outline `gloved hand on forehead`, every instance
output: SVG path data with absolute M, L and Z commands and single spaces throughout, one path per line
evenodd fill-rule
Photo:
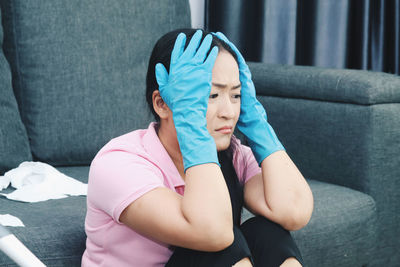
M 208 102 L 211 89 L 212 71 L 218 52 L 218 47 L 212 48 L 208 56 L 212 40 L 212 35 L 207 35 L 201 43 L 202 31 L 198 30 L 191 39 L 186 49 L 184 49 L 186 41 L 186 34 L 180 33 L 177 38 L 171 56 L 169 74 L 161 63 L 157 64 L 155 69 L 157 81 L 161 97 L 171 110 L 173 115 L 173 119 L 181 152 L 183 157 L 184 169 L 200 164 L 209 163 L 215 163 L 219 165 L 216 147 L 214 140 L 206 128 L 207 124 L 206 117 Z
M 235 45 L 228 40 L 225 35 L 219 32 L 213 34 L 228 44 L 232 50 L 236 53 L 239 65 L 239 71 L 241 86 L 241 111 L 237 125 L 239 130 L 245 135 L 256 159 L 259 164 L 267 157 L 274 152 L 285 149 L 277 137 L 273 129 L 267 120 L 267 115 L 264 108 L 261 103 L 257 100 L 256 95 L 255 87 L 251 77 L 251 72 L 243 57 Z

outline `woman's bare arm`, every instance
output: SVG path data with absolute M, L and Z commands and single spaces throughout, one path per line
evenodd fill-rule
M 251 179 L 245 184 L 244 189 L 245 204 L 250 210 L 267 218 L 281 225 L 288 230 L 297 230 L 305 226 L 310 219 L 313 209 L 313 198 L 311 190 L 303 176 L 285 151 L 277 151 L 263 160 L 261 164 L 262 174 L 257 175 Z
M 219 166 L 215 164 L 202 164 L 190 168 L 186 171 L 185 184 L 185 192 L 183 197 L 170 189 L 164 188 L 158 188 L 147 193 L 130 204 L 123 212 L 120 217 L 120 221 L 139 233 L 158 241 L 173 245 L 197 250 L 208 251 L 218 251 L 223 249 L 230 245 L 233 241 L 232 211 L 229 194 L 225 181 Z

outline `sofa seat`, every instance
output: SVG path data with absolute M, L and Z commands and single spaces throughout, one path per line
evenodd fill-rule
M 375 201 L 371 196 L 349 188 L 312 180 L 308 180 L 314 196 L 314 209 L 312 218 L 308 225 L 304 228 L 298 231 L 294 232 L 294 236 L 306 261 L 306 266 L 364 266 L 372 260 L 374 254 L 374 248 L 370 245 L 376 243 L 377 214 Z M 354 265 L 355 258 L 360 264 Z
M 310 223 L 304 228 L 293 233 L 305 259 L 312 259 L 313 262 L 306 262 L 307 265 L 320 266 L 334 266 L 333 262 L 328 262 L 324 259 L 332 259 L 331 254 L 336 256 L 335 262 L 341 262 L 340 266 L 349 266 L 345 259 L 357 257 L 360 261 L 360 266 L 368 259 L 369 251 L 367 244 L 371 244 L 371 239 L 375 238 L 374 234 L 376 212 L 374 199 L 363 193 L 340 186 L 317 181 L 308 180 L 313 192 L 315 202 L 314 212 Z M 23 203 L 12 201 L 0 196 L 0 214 L 9 214 L 19 217 L 24 223 L 26 227 L 20 227 L 16 228 L 8 227 L 24 244 L 48 266 L 80 266 L 81 256 L 85 248 L 85 241 L 84 222 L 86 210 L 86 197 L 69 197 L 64 199 L 35 203 Z M 84 165 L 79 167 L 57 167 L 60 171 L 83 182 L 87 182 L 89 167 Z M 0 253 L 0 266 L 16 266 L 4 254 Z M 244 221 L 252 216 L 246 209 L 242 216 Z
M 0 197 L 0 214 L 10 214 L 21 219 L 26 227 L 6 227 L 13 233 L 38 257 L 48 266 L 80 266 L 81 261 L 81 257 L 85 248 L 86 235 L 84 229 L 84 223 L 86 212 L 86 197 L 79 196 L 55 200 L 51 200 L 35 203 L 25 203 L 9 200 L 4 197 Z M 83 166 L 81 167 L 59 167 L 57 169 L 65 174 L 83 182 L 87 183 L 89 166 Z M 0 266 L 17 266 L 4 254 L 0 251 Z M 5 192 L 12 191 L 9 187 Z
M 371 261 L 371 256 L 373 252 L 369 245 L 375 243 L 376 213 L 375 201 L 368 195 L 361 192 L 344 187 L 314 180 L 307 180 L 310 186 L 314 197 L 314 209 L 312 217 L 308 225 L 301 230 L 293 232 L 293 235 L 305 260 L 305 266 L 354 266 L 354 260 L 355 258 L 361 263 L 356 266 L 362 266 Z M 253 216 L 246 210 L 243 211 L 243 220 Z

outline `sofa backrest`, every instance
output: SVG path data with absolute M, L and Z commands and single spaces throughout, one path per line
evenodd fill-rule
M 31 160 L 31 155 L 28 138 L 24 126 L 21 121 L 16 100 L 13 93 L 11 78 L 11 73 L 8 62 L 7 62 L 1 49 L 3 41 L 3 31 L 0 24 L 0 175 L 3 175 L 9 169 L 17 167 L 20 162 L 28 160 Z M 0 13 L 0 21 L 1 19 L 1 11 Z
M 295 66 L 254 63 L 250 65 L 254 81 L 261 103 L 265 106 L 270 121 L 288 152 L 305 177 L 346 186 L 373 195 L 377 201 L 376 195 L 385 196 L 377 192 L 389 191 L 381 185 L 394 183 L 396 177 L 400 177 L 400 158 L 398 154 L 400 146 L 400 78 L 396 75 L 378 72 L 343 69 L 330 69 L 306 66 Z
M 3 18 L 4 38 L 3 50 L 11 66 L 14 91 L 19 107 L 22 120 L 26 127 L 34 159 L 46 162 L 56 166 L 63 165 L 89 164 L 99 149 L 112 138 L 135 129 L 146 127 L 152 119 L 145 102 L 145 78 L 148 60 L 155 41 L 165 33 L 176 28 L 190 27 L 190 13 L 188 0 L 67 0 L 0 0 Z

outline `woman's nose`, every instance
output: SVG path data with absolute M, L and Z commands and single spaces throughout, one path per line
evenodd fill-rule
M 235 113 L 234 107 L 234 103 L 232 103 L 229 95 L 220 98 L 221 101 L 219 101 L 218 106 L 218 116 L 222 118 L 228 119 L 232 119 L 234 117 Z

